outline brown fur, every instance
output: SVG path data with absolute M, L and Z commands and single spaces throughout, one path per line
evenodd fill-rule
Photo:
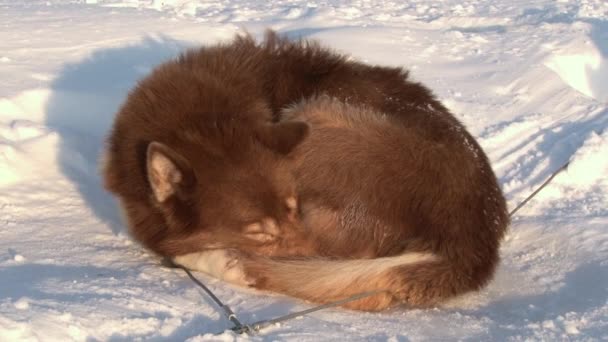
M 260 45 L 248 36 L 236 38 L 232 43 L 189 51 L 176 60 L 160 66 L 131 93 L 119 113 L 109 140 L 107 163 L 104 172 L 107 188 L 121 198 L 132 234 L 147 247 L 162 255 L 175 256 L 212 248 L 238 248 L 251 255 L 242 259 L 246 271 L 257 280 L 256 287 L 325 303 L 363 290 L 386 289 L 390 292 L 350 305 L 356 309 L 378 310 L 399 302 L 424 306 L 483 286 L 491 277 L 498 261 L 498 244 L 508 223 L 504 200 L 485 155 L 463 126 L 436 100 L 427 88 L 409 80 L 406 70 L 356 63 L 313 42 L 291 42 L 271 32 Z M 180 171 L 179 184 L 167 184 L 172 192 L 166 201 L 159 202 L 151 188 L 149 152 L 151 142 L 160 142 L 161 149 Z M 323 93 L 336 100 L 306 102 L 282 114 L 285 107 Z M 272 235 L 270 227 L 260 239 L 255 230 L 270 220 L 280 233 Z M 299 215 L 295 215 L 287 199 L 297 196 Z M 307 131 L 298 120 L 311 124 L 313 133 L 300 144 Z M 315 259 L 285 259 L 291 256 L 311 257 Z
M 400 302 L 413 306 L 428 306 L 450 297 L 481 288 L 491 279 L 499 258 L 499 243 L 508 224 L 505 203 L 487 159 L 475 141 L 458 126 L 441 136 L 434 136 L 423 127 L 409 125 L 401 119 L 359 106 L 352 106 L 328 97 L 305 101 L 285 111 L 284 119 L 308 122 L 311 128 L 310 136 L 293 151 L 298 161 L 295 172 L 301 205 L 303 225 L 315 242 L 317 255 L 326 259 L 302 260 L 253 258 L 244 262 L 251 275 L 257 277 L 257 288 L 280 292 L 319 302 L 337 300 L 359 292 L 384 290 L 388 293 L 350 304 L 351 309 L 379 310 Z M 412 107 L 411 111 L 428 112 L 427 108 Z M 398 261 L 409 255 L 419 255 L 412 260 Z M 375 261 L 371 258 L 385 258 L 386 262 Z
M 133 90 L 118 113 L 109 139 L 104 174 L 106 187 L 119 197 L 127 218 L 130 230 L 134 237 L 148 248 L 161 255 L 171 256 L 193 252 L 208 248 L 238 247 L 245 250 L 262 250 L 269 254 L 276 246 L 293 247 L 293 252 L 297 253 L 297 246 L 306 244 L 298 239 L 298 221 L 285 201 L 295 196 L 295 183 L 291 175 L 289 152 L 306 134 L 306 124 L 271 124 L 272 113 L 262 93 L 257 74 L 253 73 L 249 54 L 237 45 L 211 48 L 199 54 L 196 63 L 191 62 L 192 52 L 159 67 Z M 152 149 L 172 162 L 181 175 L 179 184 L 172 186 L 172 195 L 162 202 L 155 197 L 151 187 L 154 174 L 149 174 L 147 156 Z M 283 228 L 292 227 L 279 234 L 265 234 L 270 239 L 248 238 L 241 232 L 246 226 L 271 219 Z

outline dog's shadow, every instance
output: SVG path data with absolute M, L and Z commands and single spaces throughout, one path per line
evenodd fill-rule
M 94 51 L 87 59 L 71 64 L 66 64 L 51 86 L 52 92 L 46 106 L 46 125 L 57 132 L 60 138 L 57 164 L 66 177 L 75 184 L 86 204 L 94 214 L 116 234 L 124 230 L 114 199 L 103 189 L 98 165 L 105 141 L 118 108 L 138 79 L 142 78 L 156 65 L 176 55 L 190 44 L 163 37 L 146 37 L 137 44 Z

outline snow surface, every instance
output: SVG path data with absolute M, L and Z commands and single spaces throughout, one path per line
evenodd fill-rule
M 101 189 L 96 165 L 98 153 L 113 116 L 129 88 L 154 65 L 192 45 L 218 42 L 245 28 L 259 36 L 269 26 L 293 37 L 317 38 L 354 58 L 371 63 L 406 66 L 415 78 L 430 86 L 481 142 L 490 157 L 512 208 L 568 159 L 572 165 L 516 215 L 502 250 L 503 261 L 495 280 L 485 289 L 430 310 L 395 310 L 384 313 L 361 313 L 337 309 L 322 311 L 266 329 L 252 340 L 349 340 L 405 341 L 462 339 L 473 340 L 608 340 L 608 4 L 605 0 L 401 1 L 286 0 L 273 2 L 260 1 L 150 0 L 22 1 L 0 0 L 0 253 L 0 341 L 201 340 L 230 341 L 244 339 L 229 332 L 214 337 L 229 326 L 213 304 L 182 272 L 161 267 L 158 260 L 128 238 L 112 198 Z M 298 300 L 233 287 L 198 274 L 246 322 L 269 318 L 311 306 Z

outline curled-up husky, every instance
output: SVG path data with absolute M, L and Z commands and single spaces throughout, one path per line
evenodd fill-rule
M 233 283 L 283 293 L 317 302 L 334 301 L 362 291 L 387 290 L 382 294 L 349 304 L 350 309 L 379 310 L 395 305 L 427 306 L 469 291 L 479 289 L 491 279 L 499 258 L 497 250 L 508 223 L 505 202 L 485 154 L 467 131 L 425 87 L 410 80 L 403 69 L 365 65 L 311 42 L 291 42 L 271 32 L 260 45 L 249 37 L 237 37 L 232 43 L 192 50 L 156 69 L 132 91 L 117 116 L 108 143 L 104 173 L 106 187 L 119 197 L 132 235 L 146 247 L 189 268 L 204 271 Z

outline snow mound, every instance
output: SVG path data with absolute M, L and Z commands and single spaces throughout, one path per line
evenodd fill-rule
M 595 53 L 574 55 L 559 55 L 553 57 L 545 64 L 560 76 L 562 80 L 573 88 L 590 97 L 604 102 L 608 102 L 608 58 L 603 58 L 601 54 L 597 51 L 592 51 Z

